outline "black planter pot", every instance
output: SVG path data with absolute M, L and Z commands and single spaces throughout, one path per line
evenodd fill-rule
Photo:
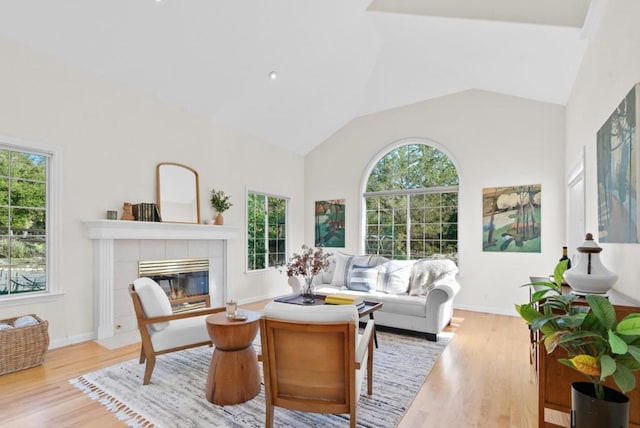
M 595 388 L 593 384 L 588 382 L 574 382 L 572 385 L 572 395 L 571 428 L 628 428 L 629 412 L 629 400 L 627 396 L 612 388 L 604 387 L 605 396 L 603 400 L 595 399 Z

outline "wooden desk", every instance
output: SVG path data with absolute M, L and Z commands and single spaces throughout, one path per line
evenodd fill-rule
M 538 428 L 570 427 L 571 395 L 571 383 L 578 381 L 588 381 L 585 376 L 573 369 L 558 362 L 557 358 L 566 358 L 566 352 L 559 348 L 552 353 L 548 355 L 542 343 L 540 349 L 536 350 L 539 400 L 538 407 Z M 608 294 L 610 301 L 614 306 L 618 322 L 630 313 L 639 313 L 640 309 L 638 303 L 612 290 Z M 640 428 L 640 372 L 635 373 L 638 388 L 625 394 L 629 397 L 629 428 Z M 609 379 L 606 384 L 616 389 L 614 381 Z M 568 288 L 562 292 L 569 292 Z
M 206 399 L 214 404 L 223 405 L 237 404 L 250 400 L 260 392 L 260 373 L 256 354 L 252 344 L 258 331 L 260 314 L 252 311 L 242 310 L 239 313 L 248 315 L 245 321 L 233 321 L 227 318 L 226 313 L 222 312 L 207 317 L 206 322 L 209 335 L 215 347 L 209 370 L 206 389 Z

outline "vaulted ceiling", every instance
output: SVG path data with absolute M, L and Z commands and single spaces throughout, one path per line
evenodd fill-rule
M 276 145 L 304 155 L 355 117 L 470 89 L 479 89 L 558 104 L 566 103 L 595 21 L 595 7 L 587 0 L 137 0 L 0 0 L 0 36 L 43 52 L 65 62 L 178 107 L 218 125 L 234 128 Z M 594 6 L 605 0 L 593 0 Z

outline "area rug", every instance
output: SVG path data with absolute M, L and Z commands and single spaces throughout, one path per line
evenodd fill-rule
M 128 361 L 75 378 L 69 382 L 114 413 L 117 418 L 134 427 L 263 427 L 265 422 L 265 408 L 263 387 L 257 397 L 242 404 L 227 406 L 214 405 L 206 400 L 205 389 L 207 374 L 213 350 L 206 346 L 158 356 L 150 385 L 142 386 L 144 364 L 139 364 L 137 359 Z M 372 396 L 361 395 L 357 410 L 357 427 L 395 427 L 409 406 L 435 362 L 446 346 L 450 338 L 447 334 L 439 335 L 439 342 L 429 342 L 423 338 L 378 330 L 378 347 L 374 352 L 374 388 Z M 275 408 L 274 423 L 275 427 L 324 427 L 349 426 L 349 416 L 304 413 Z M 259 351 L 259 337 L 254 344 Z

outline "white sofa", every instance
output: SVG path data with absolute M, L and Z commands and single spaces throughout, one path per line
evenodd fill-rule
M 374 313 L 376 325 L 424 333 L 428 340 L 436 341 L 438 335 L 451 320 L 453 312 L 453 299 L 460 289 L 456 277 L 458 269 L 455 263 L 449 259 L 391 260 L 375 256 L 357 256 L 337 253 L 330 257 L 331 263 L 329 268 L 314 278 L 316 293 L 323 295 L 342 293 L 364 296 L 364 300 L 383 303 L 382 308 Z M 299 278 L 291 277 L 288 282 L 296 292 L 302 283 Z

